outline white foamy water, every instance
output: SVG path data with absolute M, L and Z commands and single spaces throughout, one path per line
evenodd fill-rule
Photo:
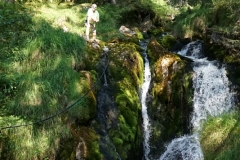
M 167 147 L 167 149 L 164 153 L 160 158 L 162 160 L 202 160 L 203 158 L 203 156 L 197 134 L 192 134 L 194 135 L 189 135 L 183 136 L 179 138 L 174 139 Z
M 144 68 L 144 82 L 142 86 L 141 100 L 142 110 L 143 125 L 144 133 L 144 139 L 143 143 L 144 155 L 145 160 L 147 160 L 149 159 L 148 156 L 150 152 L 149 140 L 151 133 L 149 118 L 147 111 L 146 101 L 147 95 L 149 89 L 151 78 L 151 74 L 149 64 L 149 60 L 148 60 L 146 51 L 147 41 L 141 43 L 141 46 L 144 50 L 143 54 L 145 63 Z
M 224 112 L 228 112 L 232 109 L 233 103 L 233 96 L 229 88 L 229 83 L 224 65 L 221 64 L 215 61 L 209 61 L 203 57 L 202 50 L 202 44 L 197 41 L 188 44 L 182 51 L 177 53 L 181 55 L 189 58 L 194 60 L 193 67 L 194 74 L 193 77 L 193 85 L 194 91 L 193 106 L 193 110 L 191 118 L 191 123 L 193 127 L 193 135 L 186 135 L 172 140 L 166 147 L 166 151 L 161 155 L 160 160 L 176 160 L 180 159 L 185 160 L 203 160 L 204 158 L 200 145 L 198 132 L 201 130 L 201 124 L 206 120 L 208 115 L 215 116 L 222 114 Z
M 200 126 L 202 121 L 206 120 L 207 116 L 207 115 L 216 116 L 221 114 L 224 112 L 229 112 L 233 105 L 232 103 L 233 99 L 232 98 L 232 94 L 230 91 L 229 87 L 229 83 L 224 66 L 218 66 L 219 64 L 215 62 L 210 62 L 199 65 L 193 68 L 194 72 L 193 82 L 194 92 L 194 99 L 193 97 L 194 105 L 194 111 L 192 117 L 191 122 L 193 125 L 194 129 L 200 130 L 202 126 Z

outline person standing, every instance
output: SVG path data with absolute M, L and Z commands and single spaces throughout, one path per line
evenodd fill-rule
M 98 5 L 94 4 L 91 6 L 92 7 L 88 9 L 86 23 L 86 39 L 88 42 L 89 40 L 90 42 L 89 37 L 90 30 L 92 30 L 93 37 L 91 41 L 94 41 L 96 38 L 96 23 L 99 22 L 99 12 L 97 10 L 97 6 Z

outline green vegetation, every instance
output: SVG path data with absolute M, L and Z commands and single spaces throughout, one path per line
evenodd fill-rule
M 26 3 L 23 5 L 0 2 L 0 9 L 1 14 L 0 21 L 1 34 L 0 39 L 1 44 L 0 85 L 1 90 L 0 94 L 1 110 L 0 126 L 12 126 L 16 125 L 27 124 L 47 118 L 57 113 L 72 104 L 88 91 L 96 79 L 97 73 L 94 64 L 98 62 L 100 56 L 99 52 L 86 45 L 85 41 L 81 36 L 85 30 L 83 24 L 89 4 L 81 4 L 77 5 L 55 4 Z M 85 128 L 85 132 L 79 131 L 78 126 L 72 124 L 69 128 L 67 123 L 72 123 L 71 120 L 76 120 L 83 125 L 96 116 L 96 100 L 94 92 L 91 92 L 76 104 L 68 111 L 45 122 L 29 126 L 2 130 L 0 139 L 1 151 L 1 159 L 10 159 L 27 160 L 39 158 L 42 159 L 52 159 L 57 156 L 74 159 L 74 147 L 70 144 L 73 144 L 75 139 L 80 136 L 87 139 L 86 144 L 89 153 L 83 156 L 87 159 L 101 159 L 101 154 L 99 153 L 98 138 L 93 139 L 88 137 L 97 137 L 96 133 Z M 102 19 L 97 27 L 99 38 L 103 41 L 107 41 L 117 37 L 124 38 L 118 31 L 119 26 L 117 20 L 121 18 L 120 14 L 122 11 L 119 6 L 105 5 L 98 8 Z M 129 77 L 135 88 L 142 83 L 142 62 L 140 56 L 135 49 L 136 44 L 131 44 L 134 54 L 129 54 L 129 59 L 135 61 L 138 55 L 137 61 L 130 66 L 126 66 L 133 68 L 130 72 L 123 75 L 133 74 Z M 131 116 L 127 116 L 128 122 L 133 128 L 126 131 L 122 126 L 123 133 L 131 134 L 130 138 L 124 139 L 124 143 L 129 145 L 128 150 L 124 151 L 124 156 L 131 148 L 131 144 L 135 135 L 138 119 L 131 120 Z M 137 114 L 140 108 L 138 100 L 138 95 L 135 91 L 132 98 L 134 100 L 132 108 L 134 116 Z M 120 144 L 122 140 L 115 138 L 114 143 Z M 143 37 L 139 32 L 137 37 Z
M 104 40 L 102 41 L 107 41 L 115 38 L 118 37 L 124 38 L 123 35 L 118 32 L 119 26 L 120 28 L 119 20 L 121 17 L 122 10 L 120 6 L 115 6 L 110 4 L 106 4 L 106 5 L 99 7 L 99 14 L 101 15 L 99 24 L 97 25 L 97 29 L 98 33 L 97 34 L 99 35 L 99 39 Z
M 175 18 L 174 22 L 170 25 L 170 22 L 167 27 L 173 28 L 174 33 L 173 33 L 175 37 L 186 38 L 191 38 L 195 36 L 199 36 L 206 33 L 208 29 L 214 30 L 220 32 L 224 32 L 225 34 L 234 33 L 236 34 L 239 33 L 239 18 L 240 12 L 239 10 L 240 2 L 236 0 L 227 1 L 221 0 L 215 0 L 204 2 L 196 0 L 191 0 L 193 1 L 189 1 L 189 4 L 185 4 L 178 9 L 179 11 L 174 13 Z
M 116 103 L 119 110 L 119 128 L 110 130 L 110 135 L 121 158 L 126 159 L 133 148 L 141 140 L 139 124 L 140 118 L 139 114 L 140 108 L 137 90 L 143 81 L 143 62 L 139 53 L 140 49 L 135 43 L 144 37 L 137 28 L 133 28 L 137 33 L 137 37 L 125 38 L 118 30 L 121 25 L 127 25 L 136 27 L 142 7 L 149 12 L 150 17 L 155 16 L 152 20 L 156 27 L 147 32 L 157 36 L 168 30 L 173 34 L 158 40 L 162 46 L 153 45 L 149 50 L 152 65 L 159 61 L 159 57 L 164 54 L 166 48 L 170 49 L 175 42 L 175 38 L 203 38 L 209 29 L 224 34 L 239 35 L 239 29 L 240 2 L 236 0 L 189 0 L 182 4 L 176 0 L 172 0 L 168 3 L 163 0 L 139 0 L 135 1 L 124 0 L 115 5 L 107 3 L 98 7 L 100 14 L 100 21 L 97 27 L 97 38 L 101 40 L 99 49 L 94 49 L 86 44 L 82 36 L 85 31 L 84 22 L 87 10 L 90 4 L 61 3 L 57 0 L 53 3 L 30 1 L 20 1 L 22 3 L 0 2 L 0 104 L 0 126 L 11 126 L 32 123 L 56 114 L 72 104 L 88 91 L 99 75 L 95 64 L 99 62 L 101 55 L 101 47 L 109 42 L 113 42 L 109 47 L 112 51 L 110 57 L 112 61 L 109 65 L 109 77 L 111 85 L 115 87 L 116 96 Z M 69 159 L 74 159 L 76 146 L 72 145 L 79 136 L 84 138 L 89 154 L 85 155 L 85 159 L 101 159 L 102 155 L 99 151 L 99 137 L 96 132 L 86 126 L 97 114 L 96 105 L 96 88 L 84 97 L 69 110 L 45 122 L 18 128 L 1 130 L 0 139 L 0 159 L 16 159 L 21 160 L 44 159 L 52 159 L 59 156 Z M 237 113 L 212 118 L 204 124 L 201 141 L 206 159 L 237 159 L 240 144 L 238 140 L 239 125 Z M 185 91 L 186 99 L 179 99 L 178 91 L 191 86 L 189 82 L 191 77 L 185 73 L 178 72 L 168 79 L 176 79 L 185 74 L 184 84 L 177 82 L 173 83 L 173 97 L 167 94 L 167 90 L 160 84 L 161 78 L 156 73 L 156 87 L 154 91 L 159 94 L 157 98 L 167 101 L 171 98 L 177 103 L 190 104 L 189 91 Z M 237 59 L 230 54 L 228 56 L 224 49 L 209 48 L 215 51 L 219 59 L 232 61 Z M 180 123 L 179 112 L 176 108 L 173 125 Z M 171 128 L 175 133 L 180 134 L 179 128 Z M 160 135 L 156 128 L 153 134 Z M 161 65 L 155 70 L 158 74 Z M 240 75 L 235 75 L 238 82 Z M 124 44 L 120 42 L 129 42 Z M 78 125 L 74 124 L 76 120 Z
M 119 115 L 118 119 L 119 123 L 119 127 L 116 129 L 111 129 L 109 133 L 110 137 L 112 138 L 115 145 L 118 153 L 122 159 L 126 159 L 130 156 L 133 156 L 133 154 L 129 155 L 132 151 L 136 150 L 136 146 L 140 144 L 139 136 L 140 132 L 138 125 L 139 125 L 140 102 L 139 97 L 137 92 L 139 87 L 143 82 L 143 60 L 140 55 L 136 50 L 135 45 L 132 43 L 127 44 L 121 43 L 123 44 L 118 44 L 114 45 L 111 49 L 110 57 L 113 63 L 109 64 L 109 74 L 114 79 L 110 82 L 116 92 L 116 96 L 115 100 L 119 111 Z M 139 153 L 135 153 L 135 156 L 139 156 Z
M 2 3 L 1 1 L 0 6 L 1 17 L 0 22 L 1 34 L 0 38 L 1 44 L 0 70 L 1 74 L 0 81 L 0 86 L 1 90 L 0 94 L 1 112 L 0 126 L 12 126 L 22 124 L 28 124 L 46 118 L 55 114 L 63 109 L 79 98 L 89 87 L 79 80 L 86 77 L 82 76 L 73 69 L 73 63 L 82 63 L 84 58 L 84 53 L 85 41 L 78 35 L 74 25 L 70 28 L 73 32 L 64 32 L 61 27 L 60 23 L 76 22 L 80 24 L 80 20 L 77 13 L 73 14 L 75 9 L 64 12 L 66 17 L 62 19 L 56 15 L 64 15 L 45 6 L 39 7 L 14 5 L 10 3 Z M 69 129 L 65 124 L 64 117 L 69 116 L 82 117 L 87 116 L 85 120 L 94 115 L 89 113 L 89 107 L 96 105 L 92 101 L 90 104 L 90 99 L 83 98 L 78 104 L 74 106 L 76 110 L 82 110 L 77 115 L 73 112 L 65 113 L 60 117 L 56 117 L 41 124 L 13 129 L 2 130 L 0 140 L 1 146 L 1 159 L 17 159 L 22 160 L 33 159 L 39 157 L 41 158 L 54 156 L 58 148 L 58 139 L 71 136 Z
M 239 159 L 240 153 L 239 154 L 240 144 L 240 135 L 239 112 L 233 112 L 235 113 L 225 114 L 218 117 L 209 117 L 207 121 L 204 123 L 203 128 L 201 134 L 201 144 L 203 151 L 205 160 L 209 160 L 215 159 L 224 160 L 235 160 Z

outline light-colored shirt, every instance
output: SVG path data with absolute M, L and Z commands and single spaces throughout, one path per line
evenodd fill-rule
M 95 24 L 97 20 L 98 23 L 99 19 L 99 14 L 97 10 L 94 12 L 93 12 L 92 8 L 89 8 L 87 14 L 87 22 L 91 24 Z

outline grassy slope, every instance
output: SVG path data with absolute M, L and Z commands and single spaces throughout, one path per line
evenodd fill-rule
M 1 109 L 0 126 L 7 126 L 31 123 L 38 120 L 46 118 L 58 112 L 75 100 L 78 99 L 85 89 L 85 85 L 78 80 L 83 78 L 77 72 L 73 70 L 73 64 L 83 62 L 83 57 L 85 42 L 78 34 L 82 32 L 84 28 L 79 28 L 83 21 L 84 13 L 77 12 L 78 8 L 66 9 L 58 9 L 53 6 L 36 6 L 39 4 L 26 4 L 25 8 L 15 5 L 0 4 L 2 8 L 1 12 L 3 16 L 1 23 L 1 64 L 0 70 L 1 74 Z M 70 132 L 63 120 L 67 113 L 61 115 L 42 124 L 3 130 L 0 137 L 1 149 L 1 159 L 33 159 L 38 157 L 43 158 L 42 156 L 54 157 L 59 141 L 63 137 L 70 137 Z M 74 107 L 80 109 L 86 105 L 86 100 L 84 99 Z M 64 24 L 69 28 L 69 32 L 64 32 L 62 28 Z
M 80 74 L 74 70 L 75 65 L 88 72 L 92 72 L 91 77 L 97 74 L 91 70 L 95 68 L 89 65 L 90 59 L 94 59 L 92 53 L 87 54 L 86 46 L 85 42 L 81 36 L 85 31 L 84 22 L 86 14 L 90 4 L 71 5 L 70 3 L 57 5 L 53 4 L 26 3 L 22 6 L 3 3 L 0 3 L 0 26 L 1 30 L 0 39 L 1 48 L 0 63 L 1 82 L 0 103 L 1 116 L 0 117 L 0 126 L 7 126 L 27 124 L 46 118 L 55 114 L 60 111 L 65 107 L 69 106 L 89 89 L 88 78 L 85 73 Z M 74 106 L 70 111 L 60 115 L 43 123 L 20 128 L 2 130 L 0 137 L 0 159 L 14 159 L 23 160 L 47 157 L 54 160 L 62 138 L 68 139 L 72 136 L 66 124 L 66 117 L 70 117 L 79 118 L 83 122 L 87 120 L 93 115 L 92 110 L 89 106 L 95 106 L 86 99 L 83 99 Z M 105 5 L 98 8 L 101 16 L 99 25 L 97 25 L 98 34 L 98 38 L 104 41 L 120 35 L 116 21 L 119 15 L 117 6 Z

